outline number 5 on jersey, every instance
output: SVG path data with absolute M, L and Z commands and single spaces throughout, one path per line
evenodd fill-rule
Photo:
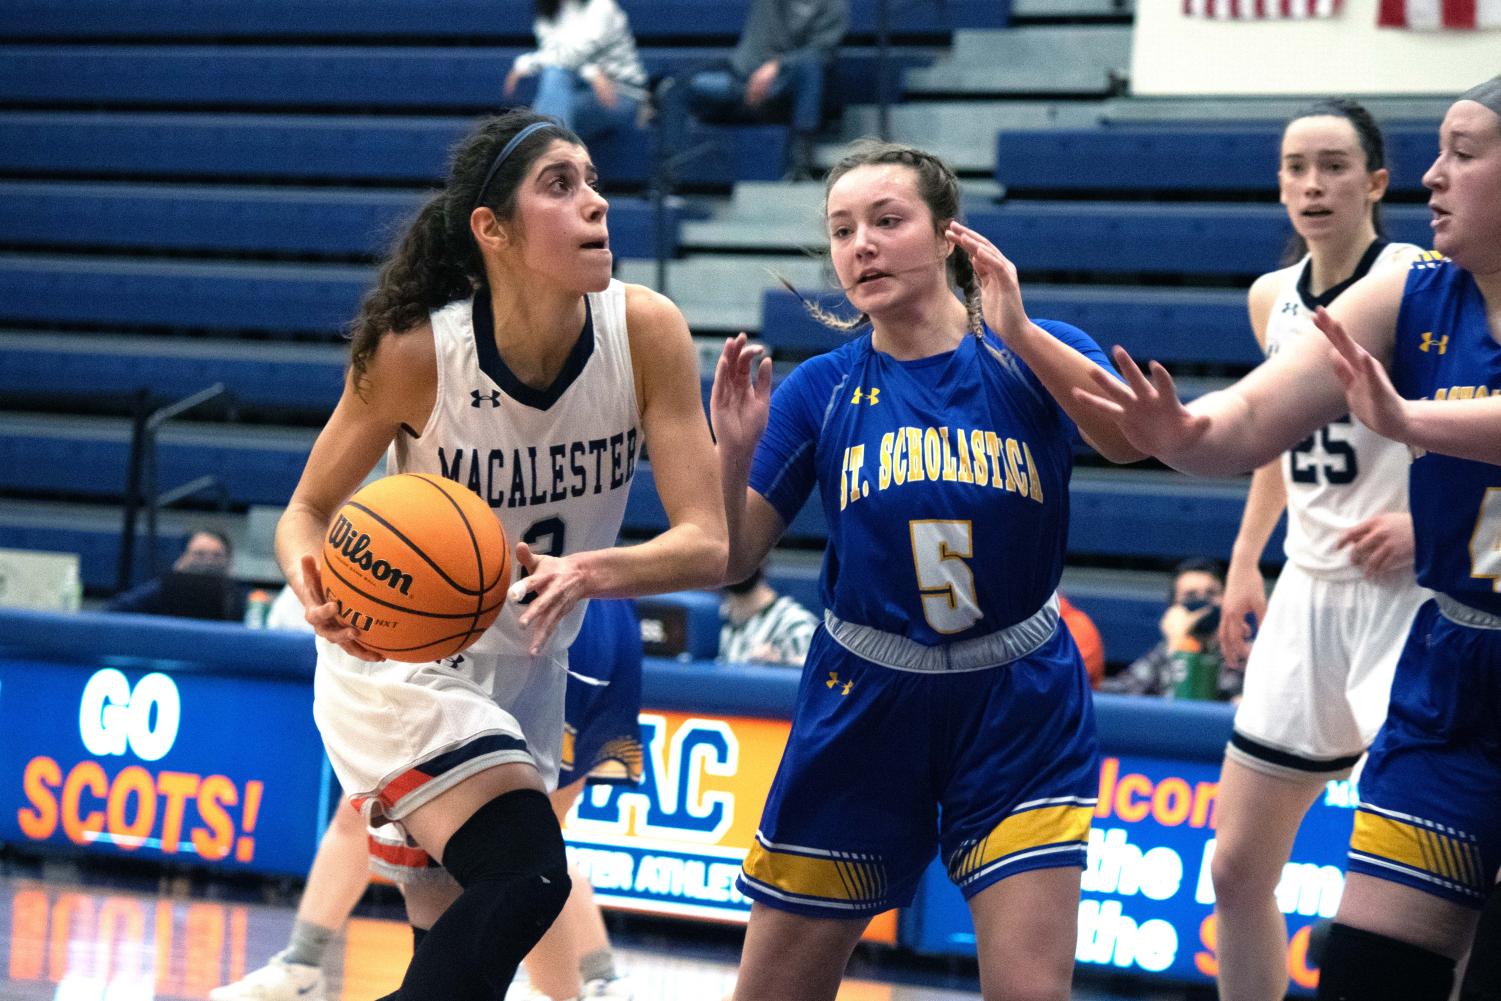
M 975 590 L 973 574 L 966 561 L 973 556 L 971 521 L 945 520 L 912 520 L 909 524 L 914 562 L 924 615 L 929 625 L 940 634 L 951 634 L 965 631 L 982 617 Z

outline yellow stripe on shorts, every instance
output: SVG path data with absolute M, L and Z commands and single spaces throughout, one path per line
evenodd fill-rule
M 1350 847 L 1351 851 L 1396 863 L 1401 866 L 1433 874 L 1457 886 L 1479 890 L 1484 888 L 1478 846 L 1468 839 L 1441 832 L 1428 826 L 1361 809 L 1356 813 Z
M 745 875 L 754 881 L 795 895 L 837 901 L 871 904 L 881 901 L 886 894 L 887 882 L 884 864 L 876 856 L 851 854 L 848 858 L 835 853 L 812 855 L 779 850 L 756 839 L 743 864 Z
M 1009 815 L 986 836 L 968 845 L 956 854 L 949 867 L 951 879 L 958 885 L 998 860 L 1042 846 L 1087 842 L 1093 810 L 1089 807 L 1070 804 L 1063 804 L 1026 810 Z

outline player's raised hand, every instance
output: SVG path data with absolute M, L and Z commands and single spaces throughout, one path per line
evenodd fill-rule
M 983 318 L 987 326 L 1005 341 L 1010 335 L 1025 328 L 1030 322 L 1024 308 L 1016 268 L 987 237 L 956 221 L 951 221 L 945 234 L 951 243 L 965 252 L 971 261 L 980 289 Z
M 711 425 L 719 448 L 747 460 L 764 432 L 767 424 L 771 386 L 771 363 L 760 346 L 750 345 L 744 332 L 726 341 L 716 368 L 710 401 Z
M 1168 461 L 1195 445 L 1211 426 L 1208 416 L 1191 414 L 1178 397 L 1175 384 L 1167 370 L 1155 361 L 1150 363 L 1150 380 L 1123 349 L 1117 345 L 1111 354 L 1123 379 L 1117 380 L 1103 369 L 1096 368 L 1088 374 L 1096 392 L 1075 388 L 1073 393 L 1075 400 L 1115 423 L 1132 446 L 1145 453 Z
M 1330 360 L 1344 389 L 1351 412 L 1365 425 L 1380 435 L 1398 441 L 1406 441 L 1409 420 L 1406 401 L 1396 392 L 1383 365 L 1351 338 L 1340 323 L 1321 306 L 1314 314 L 1314 323 L 1331 343 Z
M 322 583 L 318 559 L 313 554 L 303 554 L 299 564 L 300 573 L 295 575 L 289 582 L 305 609 L 305 619 L 319 636 L 337 645 L 347 653 L 359 659 L 372 662 L 384 660 L 384 656 L 369 649 L 360 643 L 361 633 L 339 617 L 337 603 L 327 599 Z

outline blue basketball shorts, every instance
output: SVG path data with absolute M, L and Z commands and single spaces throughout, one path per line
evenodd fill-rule
M 643 756 L 639 720 L 641 705 L 642 668 L 639 647 L 640 628 L 633 611 L 628 611 L 627 629 L 621 632 L 621 641 L 637 645 L 627 656 L 577 644 L 570 652 L 558 788 L 562 788 L 587 777 L 591 782 L 638 783 L 642 780 Z
M 1501 862 L 1501 628 L 1463 624 L 1443 613 L 1440 598 L 1426 602 L 1418 612 L 1397 665 L 1387 721 L 1373 745 L 1359 783 L 1359 800 L 1349 854 L 1349 871 L 1403 884 L 1478 910 L 1492 890 Z
M 951 878 L 967 898 L 1010 875 L 1040 868 L 1083 867 L 1098 782 L 1098 748 L 1088 678 L 1072 640 L 1061 625 L 1036 651 L 1009 663 L 967 672 L 925 673 L 892 669 L 858 657 L 818 629 L 805 665 L 788 743 L 737 886 L 747 897 L 776 908 L 823 918 L 860 918 L 911 902 L 921 876 L 938 848 Z

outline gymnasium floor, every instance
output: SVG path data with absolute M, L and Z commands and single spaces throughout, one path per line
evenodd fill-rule
M 223 883 L 188 877 L 163 877 L 149 869 L 123 870 L 0 857 L 0 999 L 7 1001 L 147 1001 L 154 999 L 205 999 L 210 989 L 259 965 L 286 942 L 295 906 L 295 886 L 277 888 L 254 882 Z M 611 916 L 621 966 L 634 981 L 637 1001 L 715 1001 L 730 996 L 739 940 L 734 930 Z M 362 906 L 328 962 L 331 1001 L 371 1001 L 398 984 L 410 950 L 410 936 L 391 891 L 379 891 Z M 922 961 L 862 949 L 854 959 L 839 1001 L 979 1001 L 973 963 Z M 1123 994 L 1118 986 L 1084 982 L 1075 986 L 1077 1001 L 1186 1001 L 1191 995 L 1169 989 Z

